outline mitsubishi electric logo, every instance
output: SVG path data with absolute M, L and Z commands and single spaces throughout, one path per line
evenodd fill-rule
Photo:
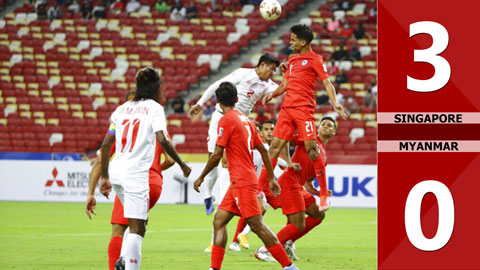
M 51 187 L 55 182 L 58 186 L 59 187 L 65 187 L 65 186 L 62 180 L 58 179 L 56 179 L 57 174 L 58 176 L 58 172 L 55 166 L 52 172 L 53 178 L 54 179 L 47 180 L 47 181 L 45 185 L 47 187 Z

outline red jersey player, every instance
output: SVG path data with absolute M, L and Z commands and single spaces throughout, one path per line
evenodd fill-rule
M 194 182 L 194 188 L 198 193 L 205 176 L 219 163 L 225 148 L 228 161 L 231 184 L 214 217 L 214 243 L 211 256 L 211 270 L 220 270 L 225 252 L 225 248 L 227 241 L 227 230 L 226 226 L 234 215 L 243 216 L 253 231 L 259 236 L 275 259 L 286 269 L 298 269 L 291 262 L 282 246 L 276 237 L 264 223 L 262 218 L 261 211 L 256 194 L 257 179 L 253 162 L 253 148 L 257 149 L 261 154 L 266 167 L 266 171 L 268 175 L 268 182 L 273 194 L 277 195 L 281 192 L 274 178 L 273 167 L 268 157 L 268 153 L 262 143 L 255 126 L 246 116 L 233 107 L 238 99 L 235 86 L 228 82 L 223 82 L 216 91 L 216 97 L 224 113 L 218 124 L 218 137 L 215 149 L 198 179 Z
M 274 137 L 269 152 L 274 167 L 280 152 L 291 139 L 296 128 L 298 130 L 299 136 L 299 140 L 304 142 L 306 150 L 310 159 L 314 162 L 316 174 L 320 174 L 322 163 L 319 158 L 319 151 L 316 144 L 316 138 L 314 112 L 316 104 L 314 93 L 314 88 L 317 78 L 321 80 L 325 87 L 327 94 L 331 101 L 336 112 L 344 118 L 348 117 L 342 105 L 336 102 L 335 95 L 335 89 L 328 77 L 322 57 L 314 53 L 311 49 L 310 43 L 313 39 L 313 33 L 311 29 L 304 25 L 295 25 L 291 27 L 291 39 L 290 43 L 292 50 L 296 53 L 289 58 L 288 62 L 288 66 L 281 84 L 272 94 L 265 96 L 263 100 L 264 104 L 268 102 L 274 97 L 281 95 L 286 91 L 287 93 L 284 99 L 275 129 L 273 135 Z M 329 207 L 329 199 L 326 182 L 319 181 L 320 188 L 320 207 L 324 210 Z M 266 174 L 263 169 L 259 181 L 259 189 L 261 190 L 265 184 Z
M 293 249 L 293 243 L 312 229 L 321 223 L 325 216 L 325 212 L 321 210 L 315 203 L 315 199 L 311 194 L 320 195 L 320 192 L 313 187 L 312 181 L 316 176 L 322 178 L 317 181 L 326 181 L 325 167 L 327 163 L 325 145 L 336 132 L 336 124 L 333 118 L 329 117 L 323 117 L 320 122 L 320 126 L 318 130 L 317 145 L 320 153 L 319 156 L 322 162 L 321 174 L 316 174 L 313 163 L 309 158 L 303 142 L 298 140 L 298 136 L 294 136 L 292 143 L 296 145 L 295 151 L 291 161 L 301 164 L 302 170 L 296 172 L 290 168 L 286 169 L 279 178 L 278 181 L 283 191 L 279 197 L 283 214 L 287 216 L 288 220 L 287 225 L 278 232 L 277 236 L 280 242 L 284 245 L 287 252 L 291 259 L 298 260 Z M 260 259 L 270 261 L 271 259 L 260 256 Z M 309 216 L 305 219 L 305 213 Z M 308 192 L 303 187 L 304 185 Z

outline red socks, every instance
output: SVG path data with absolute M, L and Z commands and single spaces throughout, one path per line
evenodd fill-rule
M 287 255 L 284 248 L 282 244 L 278 243 L 279 244 L 276 244 L 267 249 L 272 255 L 281 265 L 283 268 L 288 266 L 292 263 L 288 256 Z
M 319 184 L 320 190 L 320 196 L 328 196 L 327 182 L 325 172 L 325 165 L 323 161 L 321 159 L 319 155 L 313 162 L 312 160 L 313 165 L 314 165 L 316 177 Z
M 221 267 L 223 260 L 225 252 L 225 248 L 223 248 L 219 246 L 213 245 L 211 255 L 211 266 L 209 267 L 216 269 L 221 269 Z
M 294 225 L 292 224 L 288 224 L 280 230 L 277 234 L 277 237 L 279 241 L 282 245 L 287 241 L 293 237 L 295 235 L 300 233 L 299 229 Z
M 240 217 L 239 222 L 238 220 L 236 231 L 233 240 L 233 242 L 238 242 L 238 236 L 243 230 L 246 226 L 246 220 L 242 217 Z
M 116 261 L 117 261 L 120 256 L 123 238 L 119 236 L 116 236 L 111 238 L 108 248 L 108 260 L 109 268 L 110 270 L 114 270 Z
M 292 236 L 290 239 L 294 242 L 298 239 L 302 237 L 315 227 L 319 225 L 322 221 L 322 220 L 310 217 L 307 217 L 305 221 L 305 229 L 302 231 Z

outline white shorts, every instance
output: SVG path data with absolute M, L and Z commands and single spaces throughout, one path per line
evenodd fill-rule
M 143 220 L 147 220 L 148 216 L 149 204 L 149 187 L 143 190 L 135 190 L 135 192 L 129 191 L 125 189 L 122 185 L 112 184 L 112 187 L 119 198 L 124 208 L 124 217 L 127 218 L 138 219 Z
M 216 110 L 215 110 L 212 115 L 210 122 L 209 129 L 208 128 L 207 148 L 209 153 L 213 153 L 215 149 L 217 137 L 218 122 L 223 116 L 223 114 L 222 114 Z

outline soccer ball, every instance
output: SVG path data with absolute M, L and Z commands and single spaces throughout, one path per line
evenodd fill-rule
M 259 8 L 260 13 L 262 17 L 266 20 L 276 20 L 281 14 L 282 9 L 280 3 L 276 0 L 263 0 L 260 5 Z

